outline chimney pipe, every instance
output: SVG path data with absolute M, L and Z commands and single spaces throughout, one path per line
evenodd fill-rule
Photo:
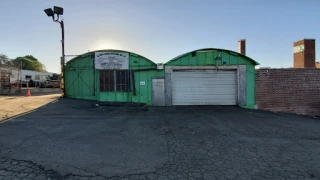
M 238 53 L 243 54 L 241 55 L 246 55 L 246 40 L 244 39 L 242 39 L 238 41 Z

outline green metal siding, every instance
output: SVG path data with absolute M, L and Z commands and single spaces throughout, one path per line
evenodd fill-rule
M 201 49 L 186 53 L 174 58 L 166 63 L 164 64 L 167 65 L 179 65 L 182 59 L 183 63 L 183 64 L 188 63 L 188 65 L 207 65 L 214 64 L 215 66 L 215 60 L 211 58 L 216 58 L 221 51 L 222 53 L 222 57 L 223 61 L 220 61 L 220 63 L 225 62 L 227 62 L 227 64 L 234 65 L 242 64 L 242 63 L 255 65 L 259 65 L 259 63 L 249 57 L 230 50 L 213 48 L 207 48 L 205 49 Z M 195 53 L 195 56 L 192 55 Z M 237 58 L 240 57 L 240 59 Z M 187 57 L 186 59 L 184 58 Z
M 165 70 L 157 70 L 157 65 L 143 56 L 128 52 L 129 54 L 129 70 L 133 70 L 135 76 L 134 80 L 136 92 L 135 96 L 133 90 L 129 92 L 100 92 L 99 83 L 99 74 L 101 70 L 95 70 L 94 65 L 94 60 L 93 56 L 94 52 L 90 52 L 77 57 L 68 62 L 65 67 L 65 74 L 66 96 L 71 98 L 86 99 L 114 102 L 130 102 L 145 103 L 148 105 L 152 105 L 152 77 L 165 77 Z M 219 66 L 246 65 L 246 105 L 242 107 L 253 108 L 255 103 L 254 94 L 254 85 L 255 81 L 254 77 L 255 71 L 255 67 L 258 63 L 250 58 L 231 51 L 218 49 L 204 49 L 184 54 L 164 64 L 164 66 L 216 66 L 216 61 L 215 59 L 221 51 L 221 60 L 218 61 Z M 108 50 L 101 50 L 100 52 L 124 52 L 126 51 Z M 140 85 L 141 80 L 145 82 L 145 85 Z
M 248 57 L 232 51 L 220 49 L 201 49 L 181 55 L 168 62 L 163 65 L 166 66 L 216 66 L 216 59 L 221 51 L 221 60 L 218 61 L 218 66 L 222 66 L 246 65 L 246 105 L 241 107 L 248 108 L 254 108 L 255 102 L 255 95 L 254 91 L 255 85 L 255 67 L 258 63 L 252 59 Z
M 95 52 L 90 52 L 77 57 L 69 61 L 65 67 L 66 87 L 66 96 L 71 98 L 86 99 L 114 102 L 130 102 L 145 103 L 148 105 L 152 105 L 152 77 L 157 76 L 164 76 L 164 70 L 157 70 L 157 65 L 153 62 L 144 57 L 137 54 L 128 52 L 129 54 L 129 70 L 133 70 L 135 78 L 134 84 L 135 83 L 136 94 L 134 96 L 133 90 L 129 92 L 100 92 L 99 81 L 100 81 L 99 74 L 101 70 L 94 69 L 94 58 L 92 58 Z M 126 51 L 110 50 L 95 51 L 98 52 L 124 52 Z M 140 81 L 144 81 L 146 83 L 144 86 L 140 86 Z
M 219 56 L 220 51 L 216 50 L 212 50 L 212 51 L 203 52 L 199 51 L 196 52 L 195 56 L 192 55 L 192 53 L 185 54 L 166 63 L 165 62 L 165 66 L 211 66 L 216 65 L 216 61 L 215 58 Z M 218 65 L 251 65 L 255 66 L 256 62 L 250 60 L 244 56 L 242 56 L 236 53 L 234 53 L 227 51 L 222 51 L 221 56 L 222 60 L 218 60 Z M 225 62 L 225 64 L 222 63 Z
M 134 94 L 133 90 L 129 92 L 98 92 L 99 101 L 120 102 L 128 102 L 145 103 L 148 105 L 152 105 L 152 77 L 160 76 L 164 76 L 164 71 L 158 70 L 146 70 L 142 71 L 135 71 L 134 74 L 136 94 L 134 96 Z M 97 90 L 99 87 L 99 70 L 96 77 L 97 85 Z M 145 82 L 145 85 L 140 85 L 141 80 Z
M 99 101 L 120 102 L 130 102 L 141 103 L 145 103 L 148 105 L 152 105 L 152 77 L 159 76 L 164 76 L 164 71 L 156 70 L 146 70 L 144 71 L 135 71 L 134 74 L 136 94 L 134 96 L 134 94 L 133 90 L 129 92 L 98 92 Z M 97 75 L 96 79 L 98 85 L 97 86 L 97 90 L 99 87 L 99 75 Z M 140 86 L 140 81 L 144 81 L 146 83 L 144 86 Z
M 246 70 L 246 96 L 246 105 L 241 107 L 247 108 L 251 108 L 250 109 L 254 108 L 255 104 L 255 66 L 251 65 L 247 65 Z
M 94 66 L 94 62 L 91 56 L 85 56 L 81 57 L 78 57 L 67 63 L 65 67 L 65 80 L 66 96 L 72 98 L 84 99 L 88 99 L 95 100 L 96 98 L 96 94 L 94 86 L 94 72 L 95 74 Z
M 126 102 L 145 103 L 148 105 L 152 105 L 152 77 L 157 76 L 164 76 L 164 71 L 158 70 L 156 70 L 157 66 L 156 64 L 146 58 L 143 57 L 136 54 L 130 53 L 129 60 L 129 70 L 133 70 L 135 78 L 134 79 L 136 92 L 135 96 L 133 90 L 130 92 L 98 92 L 99 100 L 98 98 L 99 101 L 122 102 Z M 96 80 L 97 84 L 97 89 L 99 89 L 99 74 L 100 70 L 96 70 L 97 72 Z M 144 81 L 145 85 L 144 86 L 140 85 L 140 81 Z
M 132 70 L 139 70 L 156 69 L 157 67 L 157 65 L 153 62 L 141 56 L 134 54 L 130 53 L 129 60 L 129 69 Z

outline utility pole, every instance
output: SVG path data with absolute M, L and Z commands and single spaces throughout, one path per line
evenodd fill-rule
M 62 52 L 61 67 L 61 74 L 60 87 L 62 90 L 62 97 L 65 97 L 65 88 L 64 84 L 65 78 L 64 79 L 65 69 L 64 67 L 65 63 L 65 54 L 64 41 L 65 43 L 64 38 L 64 24 L 63 20 L 61 20 L 60 25 L 61 25 L 62 35 Z
M 62 41 L 61 39 L 62 47 L 62 55 L 60 65 L 61 63 L 61 78 L 60 85 L 62 96 L 63 97 L 65 97 L 65 86 L 64 82 L 65 67 L 64 69 L 65 61 L 65 54 L 64 41 L 65 43 L 64 34 L 64 24 L 63 20 L 60 20 L 59 22 L 60 15 L 63 15 L 63 8 L 55 6 L 54 6 L 53 10 L 50 8 L 44 10 L 48 17 L 52 17 L 52 18 L 54 22 L 58 22 L 60 24 L 62 32 Z M 57 19 L 55 19 L 55 15 L 57 15 Z
M 22 89 L 22 60 L 20 63 L 20 77 L 19 75 L 20 81 L 20 89 Z
M 2 88 L 2 79 L 1 72 L 2 68 L 0 66 L 0 91 Z

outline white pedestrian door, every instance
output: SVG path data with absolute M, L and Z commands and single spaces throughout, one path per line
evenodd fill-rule
M 165 106 L 165 90 L 164 85 L 165 87 L 164 79 L 152 79 L 152 105 L 155 106 Z
M 220 71 L 212 70 L 190 70 L 186 71 L 173 71 L 172 94 L 172 104 L 175 105 L 236 105 L 237 99 L 237 75 L 236 71 L 228 71 L 218 70 Z

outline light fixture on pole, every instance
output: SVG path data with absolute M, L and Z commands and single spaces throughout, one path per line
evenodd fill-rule
M 54 13 L 58 15 L 63 15 L 63 8 L 55 6 L 54 7 Z
M 44 10 L 48 17 L 49 16 L 50 18 L 50 16 L 54 17 L 54 13 L 52 9 L 50 8 Z
M 61 7 L 54 6 L 53 11 L 52 8 L 45 9 L 44 11 L 47 15 L 48 17 L 52 17 L 52 18 L 54 22 L 58 22 L 60 24 L 62 32 L 62 49 L 61 66 L 61 82 L 60 87 L 62 90 L 62 96 L 65 97 L 65 89 L 64 80 L 65 80 L 64 76 L 65 72 L 64 68 L 65 62 L 65 57 L 64 40 L 64 23 L 62 19 L 60 20 L 59 21 L 60 15 L 63 15 L 63 8 Z M 56 14 L 56 18 L 55 16 Z

